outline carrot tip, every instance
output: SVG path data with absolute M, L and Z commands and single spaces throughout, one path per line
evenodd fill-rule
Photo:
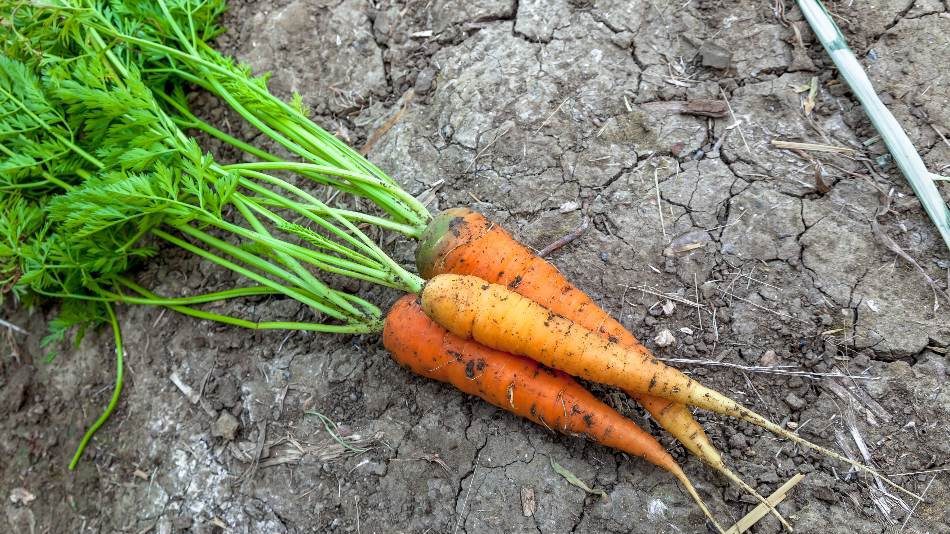
M 777 435 L 832 458 L 845 463 L 865 473 L 878 478 L 891 487 L 919 501 L 924 501 L 922 497 L 892 481 L 873 468 L 814 443 L 796 434 L 781 427 L 755 412 L 736 403 L 735 415 L 741 419 L 761 427 Z
M 673 472 L 674 475 L 680 482 L 708 519 L 714 526 L 720 534 L 725 534 L 725 531 L 722 526 L 718 523 L 706 505 L 701 497 L 684 472 L 678 470 Z

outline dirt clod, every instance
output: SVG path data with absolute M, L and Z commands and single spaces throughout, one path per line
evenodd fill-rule
M 806 406 L 806 401 L 794 392 L 790 392 L 784 399 L 785 403 L 794 411 L 798 411 L 802 409 Z
M 227 412 L 222 412 L 215 422 L 212 429 L 212 436 L 221 437 L 228 441 L 232 441 L 235 439 L 239 426 L 239 422 L 234 416 Z

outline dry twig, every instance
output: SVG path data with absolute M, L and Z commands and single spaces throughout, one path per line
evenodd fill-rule
M 824 372 L 826 373 L 805 371 L 795 369 L 791 366 L 750 366 L 713 360 L 696 360 L 684 358 L 657 358 L 657 360 L 670 363 L 697 365 L 731 368 L 742 371 L 754 373 L 774 374 L 790 376 L 798 376 L 815 379 L 824 378 L 844 378 L 856 380 L 880 380 L 880 377 L 876 377 L 856 375 L 844 374 L 836 372 Z
M 770 513 L 769 507 L 765 503 L 761 503 L 725 532 L 728 534 L 741 534 L 749 529 L 761 519 Z M 799 473 L 795 475 L 767 498 L 766 501 L 773 507 L 777 505 L 784 500 L 790 490 L 802 480 L 805 475 Z
M 825 144 L 796 142 L 773 139 L 770 144 L 776 148 L 794 150 L 799 150 L 819 152 L 844 153 L 852 154 L 857 151 L 851 148 Z

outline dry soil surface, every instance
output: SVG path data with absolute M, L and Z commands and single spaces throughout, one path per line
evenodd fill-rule
M 770 493 L 797 472 L 808 475 L 779 508 L 800 531 L 950 533 L 950 389 L 947 385 L 950 312 L 922 273 L 946 291 L 950 256 L 792 2 L 708 0 L 424 0 L 410 1 L 232 1 L 220 47 L 272 76 L 272 88 L 284 97 L 297 90 L 322 124 L 359 147 L 405 104 L 406 112 L 374 145 L 369 156 L 416 195 L 440 184 L 432 210 L 464 204 L 482 210 L 539 250 L 590 219 L 587 233 L 550 255 L 553 262 L 651 347 L 686 371 L 822 444 L 861 458 L 859 439 L 874 465 L 927 499 L 919 505 L 883 494 L 873 480 L 746 425 L 698 414 L 729 463 L 762 493 Z M 127 384 L 118 411 L 96 437 L 76 472 L 65 470 L 78 439 L 108 400 L 113 372 L 111 333 L 97 331 L 47 365 L 37 343 L 55 309 L 9 310 L 6 316 L 31 335 L 8 334 L 0 367 L 0 530 L 21 534 L 71 532 L 454 532 L 706 532 L 704 518 L 670 476 L 636 459 L 540 428 L 443 385 L 410 375 L 391 361 L 376 338 L 252 332 L 198 322 L 161 309 L 124 307 L 119 309 L 128 353 Z M 950 4 L 944 0 L 829 1 L 871 78 L 932 169 L 949 175 L 950 153 Z M 685 454 L 628 399 L 609 389 L 593 388 L 603 399 L 663 437 L 723 523 L 730 523 L 753 508 L 754 502 Z M 171 248 L 135 275 L 144 283 L 172 296 L 225 287 L 230 277 Z M 308 317 L 296 302 L 260 298 L 228 308 L 249 316 Z M 205 116 L 239 136 L 250 131 L 211 98 L 194 95 Z M 677 114 L 667 102 L 702 101 L 729 102 L 724 117 Z M 853 150 L 833 153 L 776 149 L 773 140 L 829 144 Z M 588 495 L 551 469 L 553 460 L 608 496 Z M 412 243 L 391 239 L 386 243 L 402 262 L 411 264 Z M 331 439 L 316 411 L 338 424 L 345 447 Z M 173 376 L 204 399 L 194 405 L 171 380 Z M 778 522 L 766 517 L 752 532 L 779 532 Z M 884 244 L 890 239 L 917 262 L 919 270 Z M 387 306 L 397 294 L 370 290 L 367 295 Z M 668 329 L 676 342 L 658 348 L 653 338 Z M 806 376 L 762 372 L 762 366 L 807 372 Z

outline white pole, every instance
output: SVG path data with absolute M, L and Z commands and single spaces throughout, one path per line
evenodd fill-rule
M 819 0 L 798 0 L 798 4 L 813 30 L 856 97 L 892 155 L 895 162 L 908 181 L 921 204 L 938 229 L 946 245 L 950 250 L 950 210 L 943 200 L 934 182 L 939 177 L 929 172 L 914 146 L 898 122 L 878 97 L 864 70 L 848 46 L 840 30 Z

